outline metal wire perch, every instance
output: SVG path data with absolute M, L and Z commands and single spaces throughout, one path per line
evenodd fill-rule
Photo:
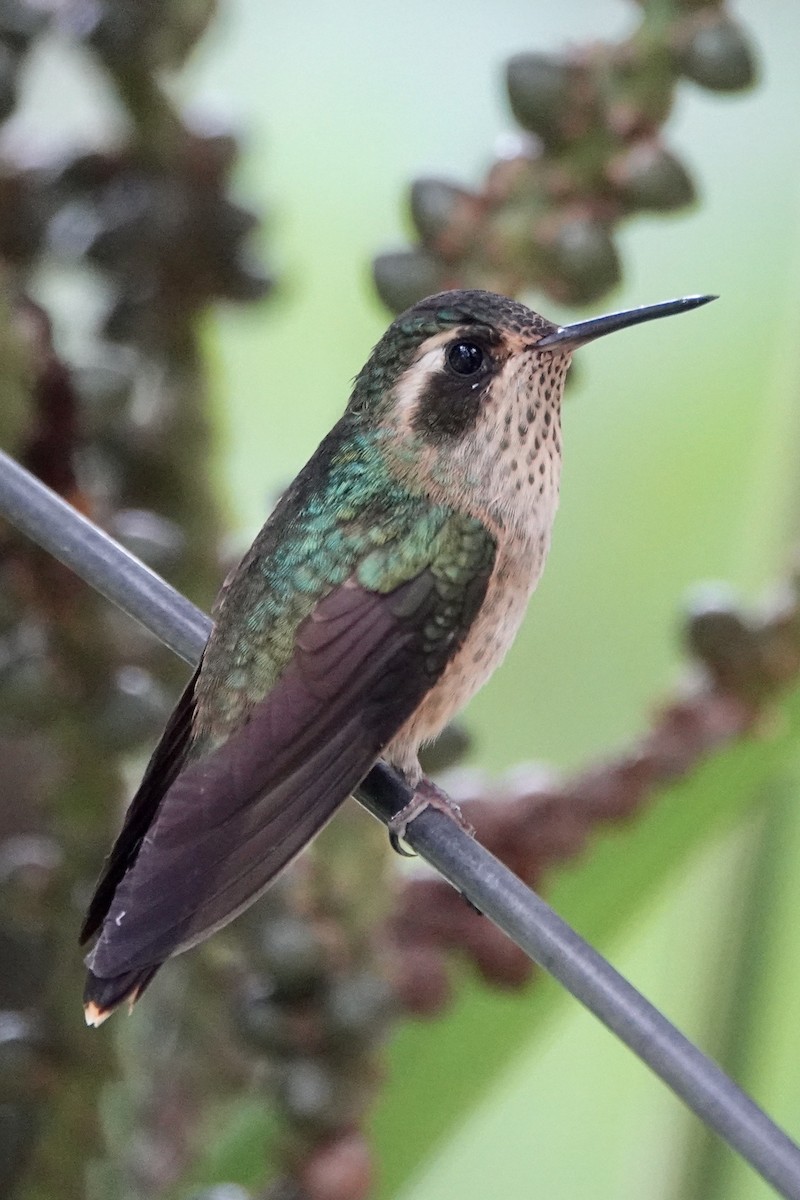
M 738 1153 L 785 1198 L 800 1200 L 800 1147 L 764 1113 L 762 1109 L 528 887 L 442 812 L 432 808 L 420 813 L 408 827 L 405 840 L 425 860 L 604 1023 L 683 1100 L 688 1107 Z M 0 513 L 124 611 L 134 617 L 188 663 L 196 664 L 211 629 L 211 619 L 12 459 L 0 451 Z M 397 774 L 379 762 L 360 785 L 357 799 L 385 825 L 409 802 L 411 792 Z

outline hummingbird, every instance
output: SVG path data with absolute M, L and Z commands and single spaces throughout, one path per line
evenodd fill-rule
M 165 960 L 209 937 L 254 902 L 357 787 L 379 757 L 398 769 L 415 793 L 394 835 L 427 803 L 441 804 L 441 794 L 423 778 L 417 754 L 489 678 L 510 647 L 544 567 L 558 501 L 562 452 L 560 412 L 565 378 L 575 349 L 610 332 L 698 307 L 716 297 L 692 296 L 559 326 L 514 300 L 482 290 L 453 290 L 423 299 L 394 320 L 355 379 L 346 410 L 284 494 L 242 561 L 227 578 L 215 603 L 213 632 L 148 764 L 100 878 L 82 928 L 81 942 L 98 935 L 86 960 L 85 1020 L 97 1026 L 122 1002 L 135 1003 Z

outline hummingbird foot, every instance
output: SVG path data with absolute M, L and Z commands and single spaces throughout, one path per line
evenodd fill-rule
M 456 822 L 458 826 L 471 836 L 475 833 L 474 827 L 465 819 L 459 806 L 440 788 L 428 778 L 423 777 L 416 786 L 411 800 L 391 818 L 388 824 L 390 845 L 397 853 L 405 857 L 414 857 L 414 853 L 406 849 L 401 844 L 409 824 L 424 811 L 429 808 L 434 808 L 440 811 Z

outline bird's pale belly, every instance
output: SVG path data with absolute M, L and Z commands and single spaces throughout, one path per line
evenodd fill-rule
M 413 785 L 421 775 L 417 755 L 419 745 L 437 736 L 451 719 L 485 683 L 502 661 L 511 645 L 524 617 L 529 598 L 541 575 L 548 547 L 549 537 L 544 535 L 532 542 L 527 542 L 501 554 L 489 583 L 484 603 L 465 640 L 436 684 L 388 746 L 383 756 L 404 773 Z

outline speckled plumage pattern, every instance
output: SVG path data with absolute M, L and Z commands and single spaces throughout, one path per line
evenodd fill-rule
M 430 349 L 432 340 L 443 346 L 459 331 L 468 337 L 478 322 L 462 323 L 442 337 L 432 334 L 409 363 L 398 386 L 406 395 L 405 405 L 394 411 L 401 453 L 387 456 L 391 470 L 407 475 L 409 447 L 413 447 L 413 471 L 417 485 L 423 483 L 429 500 L 434 498 L 461 512 L 469 512 L 481 522 L 497 544 L 497 555 L 484 602 L 464 642 L 433 689 L 384 753 L 386 758 L 402 769 L 413 783 L 419 776 L 417 753 L 420 743 L 434 737 L 496 670 L 513 641 L 545 563 L 558 500 L 561 462 L 560 402 L 571 355 L 536 355 L 536 340 L 556 327 L 520 304 L 504 302 L 505 323 L 491 326 L 502 331 L 496 352 L 502 366 L 487 392 L 469 436 L 438 443 L 433 454 L 419 437 L 410 434 L 420 400 L 429 392 L 425 376 L 442 368 Z M 485 322 L 491 301 L 472 310 Z M 458 314 L 463 308 L 453 303 L 449 311 Z

